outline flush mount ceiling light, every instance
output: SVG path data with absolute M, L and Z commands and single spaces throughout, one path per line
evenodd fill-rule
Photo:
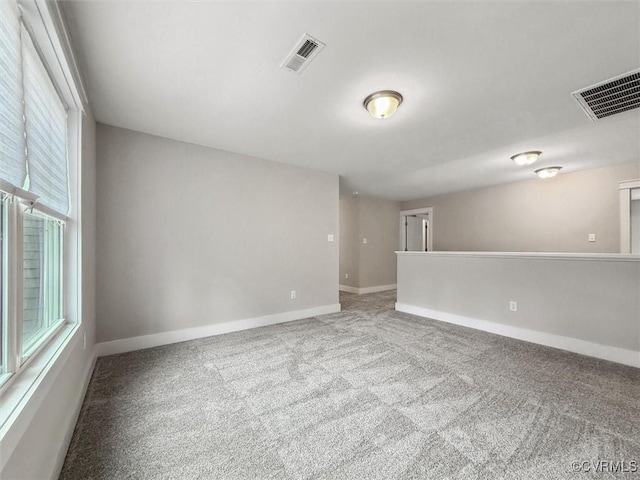
M 550 167 L 541 168 L 536 170 L 535 171 L 539 178 L 545 179 L 553 177 L 557 175 L 562 168 L 563 167 L 557 166 L 552 166 Z
M 366 108 L 373 118 L 380 119 L 385 119 L 394 114 L 399 106 L 402 102 L 403 98 L 401 94 L 395 91 L 387 90 L 372 93 L 363 102 L 364 107 Z
M 519 153 L 511 157 L 512 160 L 516 165 L 521 166 L 531 165 L 538 159 L 542 152 L 540 151 L 529 151 L 525 152 Z

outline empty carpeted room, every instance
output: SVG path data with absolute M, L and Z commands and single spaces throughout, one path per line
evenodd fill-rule
M 0 477 L 4 480 L 149 480 L 545 479 L 640 478 L 640 1 L 433 1 L 1 0 L 0 5 Z

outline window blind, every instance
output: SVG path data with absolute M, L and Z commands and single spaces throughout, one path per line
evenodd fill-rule
M 23 188 L 27 172 L 25 148 L 25 132 L 24 119 L 21 38 L 21 31 L 20 16 L 16 2 L 11 0 L 1 0 L 0 5 L 0 152 L 0 178 L 16 187 Z
M 28 185 L 28 190 L 39 197 L 38 202 L 66 216 L 69 211 L 69 200 L 67 150 L 67 116 L 65 108 L 37 51 L 27 30 L 22 26 L 21 33 L 25 120 Z

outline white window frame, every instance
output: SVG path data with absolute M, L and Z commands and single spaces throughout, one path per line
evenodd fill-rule
M 4 356 L 3 362 L 9 372 L 4 372 L 0 375 L 1 391 L 9 385 L 9 381 L 26 369 L 31 360 L 39 354 L 64 326 L 66 322 L 63 305 L 63 314 L 55 326 L 51 327 L 44 338 L 28 349 L 24 351 L 23 340 L 23 258 L 23 221 L 25 210 L 29 209 L 29 203 L 24 198 L 29 193 L 22 191 L 23 197 L 5 194 L 3 206 L 7 212 L 8 234 L 5 238 L 3 255 L 7 261 L 7 274 L 3 281 L 4 294 L 7 312 L 3 312 L 3 319 L 9 343 L 3 352 Z M 51 216 L 34 209 L 32 213 L 37 216 L 53 220 Z M 64 277 L 64 252 L 60 257 L 62 273 Z M 64 301 L 64 279 L 61 277 Z
M 16 276 L 15 280 L 17 288 L 13 287 L 17 292 L 17 299 L 20 303 L 15 305 L 16 309 L 13 313 L 16 320 L 15 325 L 17 329 L 16 341 L 18 348 L 15 352 L 19 369 L 46 347 L 46 345 L 66 323 L 66 317 L 64 309 L 64 231 L 62 250 L 60 257 L 60 276 L 59 281 L 62 288 L 62 297 L 61 314 L 54 325 L 50 326 L 43 339 L 37 341 L 25 350 L 24 341 L 24 305 L 22 304 L 24 291 L 23 265 L 24 243 L 24 220 L 25 214 L 29 209 L 29 214 L 50 221 L 57 221 L 62 223 L 63 231 L 65 222 L 57 219 L 33 207 L 28 203 L 23 201 L 17 202 L 12 203 L 19 203 L 14 211 L 16 218 L 17 227 L 14 233 L 15 238 L 14 245 L 16 249 L 11 256 L 17 261 Z M 43 308 L 47 310 L 46 303 Z M 47 295 L 43 299 L 47 301 Z M 43 270 L 43 274 L 47 271 Z
M 0 386 L 0 436 L 3 452 L 0 471 L 18 440 L 21 427 L 15 424 L 28 401 L 38 402 L 42 400 L 44 394 L 41 385 L 52 380 L 46 376 L 69 355 L 71 342 L 77 338 L 82 326 L 82 313 L 81 268 L 82 248 L 80 222 L 81 214 L 81 128 L 87 100 L 77 65 L 70 48 L 70 44 L 59 7 L 56 3 L 45 0 L 18 0 L 22 15 L 37 46 L 50 76 L 65 104 L 69 107 L 67 122 L 67 145 L 70 204 L 68 218 L 36 203 L 33 210 L 65 222 L 63 256 L 63 304 L 64 320 L 50 337 L 18 367 L 13 363 L 14 373 Z M 12 310 L 7 318 L 12 319 L 21 308 L 22 282 L 22 259 L 13 253 L 8 258 L 8 271 L 7 280 L 13 284 L 7 307 Z M 22 239 L 22 227 L 18 219 L 22 217 L 17 211 L 8 217 L 11 223 L 7 247 L 15 251 L 17 241 Z M 0 184 L 0 189 L 15 196 L 9 209 L 20 209 L 19 201 L 29 203 L 37 199 L 30 192 Z M 22 328 L 16 320 L 8 322 L 7 329 Z M 9 331 L 11 341 L 16 342 L 20 336 L 16 331 Z M 13 352 L 21 351 L 14 345 Z M 17 362 L 16 356 L 8 361 Z

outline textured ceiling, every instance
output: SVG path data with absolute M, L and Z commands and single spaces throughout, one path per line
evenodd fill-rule
M 571 96 L 573 91 L 640 67 L 640 2 L 632 2 L 344 2 L 85 2 L 62 2 L 81 60 L 97 121 L 134 130 L 339 174 L 342 188 L 395 199 L 406 199 L 531 178 L 533 168 L 553 164 L 564 165 L 563 172 L 640 160 L 640 110 L 591 123 Z M 278 67 L 304 31 L 326 43 L 326 47 L 300 76 Z M 383 121 L 371 119 L 361 102 L 369 93 L 382 89 L 399 90 L 406 99 L 394 117 Z M 535 167 L 514 167 L 508 157 L 523 150 L 543 150 L 543 155 Z

